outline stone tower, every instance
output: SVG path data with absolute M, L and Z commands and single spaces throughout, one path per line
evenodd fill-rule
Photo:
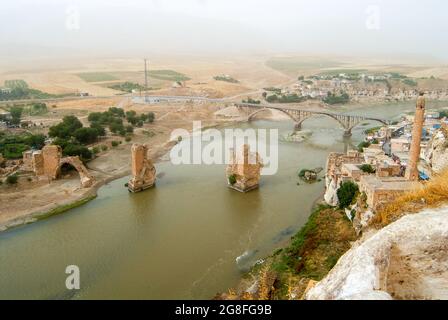
M 410 181 L 418 181 L 419 177 L 418 163 L 420 158 L 421 142 L 423 127 L 425 119 L 425 99 L 422 93 L 417 101 L 416 110 L 413 128 L 412 135 L 412 141 L 410 151 L 410 156 L 405 175 L 406 179 Z
M 148 146 L 139 144 L 134 144 L 131 149 L 131 156 L 132 176 L 128 184 L 129 191 L 134 192 L 139 192 L 145 190 L 154 186 L 156 178 L 156 170 L 152 162 L 148 157 Z
M 259 153 L 251 152 L 248 144 L 244 144 L 239 153 L 232 149 L 232 153 L 230 163 L 227 167 L 226 173 L 229 187 L 240 192 L 247 192 L 252 190 L 258 188 L 259 184 L 261 169 L 263 166 Z

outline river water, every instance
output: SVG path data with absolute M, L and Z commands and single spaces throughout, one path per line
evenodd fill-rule
M 262 177 L 260 189 L 246 194 L 241 194 L 227 188 L 223 165 L 172 165 L 169 161 L 155 165 L 160 176 L 156 188 L 137 194 L 130 194 L 124 186 L 128 178 L 117 180 L 101 188 L 96 199 L 85 205 L 60 215 L 0 233 L 0 299 L 26 298 L 33 299 L 207 299 L 237 284 L 243 272 L 254 263 L 282 245 L 306 222 L 314 202 L 323 192 L 323 182 L 297 185 L 297 172 L 303 168 L 324 167 L 328 153 L 332 151 L 342 152 L 350 145 L 358 145 L 364 129 L 378 124 L 357 127 L 351 140 L 343 140 L 341 128 L 330 118 L 320 117 L 307 120 L 303 126 L 314 133 L 308 141 L 301 143 L 279 142 L 279 169 L 276 175 Z M 357 110 L 353 113 L 392 119 L 403 112 L 413 110 L 412 102 Z M 238 126 L 240 128 L 278 128 L 281 135 L 292 131 L 292 122 L 258 121 Z M 67 265 L 76 265 L 80 268 L 81 290 L 69 291 L 65 286 Z

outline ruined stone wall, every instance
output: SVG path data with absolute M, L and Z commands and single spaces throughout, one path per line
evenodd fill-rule
M 62 156 L 62 149 L 60 146 L 54 145 L 49 145 L 47 146 L 46 146 L 42 149 L 43 161 L 44 166 L 43 167 L 44 175 L 52 179 L 57 179 L 58 171 L 60 164 Z
M 139 192 L 154 186 L 156 178 L 156 170 L 152 162 L 148 156 L 148 145 L 134 144 L 131 149 L 131 166 L 132 176 L 128 184 L 129 191 L 134 192 Z
M 45 147 L 40 151 L 35 151 L 24 154 L 24 157 L 33 171 L 37 177 L 44 178 L 50 180 L 56 180 L 59 176 L 62 165 L 69 164 L 75 168 L 79 172 L 82 187 L 86 188 L 92 186 L 94 182 L 94 179 L 82 162 L 78 156 L 74 157 L 68 157 L 62 158 L 62 150 L 60 146 L 50 145 Z
M 32 158 L 33 170 L 36 176 L 43 176 L 44 174 L 44 160 L 42 151 L 37 151 L 33 153 Z
M 23 170 L 26 171 L 33 171 L 33 151 L 27 151 L 23 152 Z
M 231 157 L 230 162 L 226 169 L 226 173 L 229 187 L 241 192 L 246 192 L 254 189 L 258 187 L 260 178 L 261 170 L 263 166 L 261 158 L 258 153 L 254 153 L 250 152 L 249 145 L 243 145 L 241 149 L 237 153 L 235 150 L 231 150 Z

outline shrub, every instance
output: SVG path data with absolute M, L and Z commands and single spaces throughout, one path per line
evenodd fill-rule
M 99 147 L 97 146 L 93 147 L 92 150 L 93 154 L 98 154 L 100 151 Z
M 18 180 L 18 176 L 15 174 L 13 175 L 11 175 L 7 177 L 6 182 L 10 185 L 12 185 L 17 184 Z
M 337 194 L 339 201 L 339 205 L 340 209 L 344 209 L 351 205 L 356 198 L 356 196 L 359 190 L 358 185 L 351 181 L 347 181 L 347 182 L 342 183 L 340 187 L 337 192 Z
M 368 164 L 364 164 L 359 168 L 365 173 L 372 174 L 376 172 L 375 168 L 372 165 Z
M 108 150 L 108 149 L 107 145 L 101 145 L 101 147 L 100 147 L 102 151 L 104 151 Z
M 133 133 L 134 129 L 132 125 L 127 125 L 125 128 L 127 133 Z
M 79 145 L 71 143 L 68 143 L 63 150 L 63 154 L 67 156 L 79 156 L 83 161 L 90 160 L 92 157 L 92 152 L 86 147 Z
M 116 147 L 120 144 L 119 143 L 118 141 L 112 141 L 111 145 L 112 143 L 112 147 Z
M 232 186 L 237 182 L 236 177 L 235 175 L 230 175 L 228 178 L 229 184 L 233 185 Z
M 371 143 L 367 141 L 364 141 L 360 143 L 357 147 L 358 147 L 358 151 L 360 152 L 364 152 L 363 151 L 364 148 L 368 148 L 371 144 Z
M 130 136 L 126 136 L 125 139 L 126 142 L 130 142 L 132 139 L 132 137 Z

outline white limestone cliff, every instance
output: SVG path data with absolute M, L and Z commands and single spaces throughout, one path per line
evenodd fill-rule
M 364 300 L 373 299 L 377 300 L 398 299 L 448 299 L 448 207 L 436 210 L 427 210 L 418 214 L 406 216 L 373 234 L 366 235 L 351 248 L 339 261 L 330 273 L 321 281 L 308 291 L 305 299 L 312 300 Z
M 337 195 L 337 191 L 339 188 L 339 183 L 335 181 L 332 177 L 330 177 L 327 175 L 325 179 L 326 185 L 326 190 L 324 195 L 324 199 L 327 204 L 331 206 L 338 206 L 339 204 L 339 200 Z
M 446 129 L 442 128 L 435 133 L 429 145 L 425 152 L 424 157 L 426 161 L 432 169 L 434 173 L 440 173 L 444 168 L 448 167 L 448 133 Z

